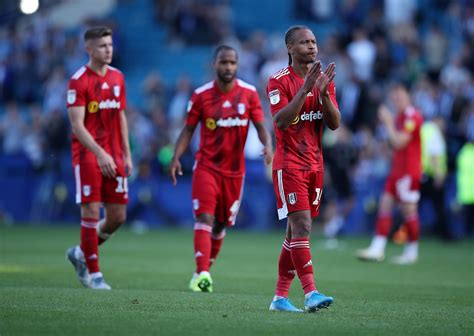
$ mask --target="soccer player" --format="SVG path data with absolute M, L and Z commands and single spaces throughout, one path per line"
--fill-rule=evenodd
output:
M 72 161 L 74 169 L 76 185 L 76 203 L 80 204 L 81 219 L 80 246 L 71 247 L 67 252 L 67 257 L 73 265 L 80 282 L 86 287 L 96 289 L 111 289 L 104 279 L 99 267 L 99 259 L 98 246 L 106 240 L 126 221 L 126 205 L 128 201 L 128 187 L 127 178 L 132 172 L 133 168 L 128 137 L 128 127 L 125 114 L 126 98 L 124 76 L 119 70 L 110 66 L 113 54 L 112 31 L 105 27 L 95 27 L 86 31 L 84 37 L 86 50 L 89 55 L 89 62 L 78 70 L 71 78 L 68 85 L 67 100 L 68 113 L 72 128 Z M 101 202 L 105 209 L 105 218 L 99 221 Z
M 392 213 L 395 203 L 399 201 L 404 219 L 404 226 L 407 232 L 408 238 L 403 254 L 393 258 L 393 262 L 400 264 L 414 264 L 418 258 L 419 221 L 418 214 L 418 203 L 420 196 L 420 185 L 422 172 L 421 157 L 421 139 L 420 130 L 423 122 L 422 115 L 412 106 L 409 94 L 404 86 L 397 84 L 390 89 L 390 99 L 397 111 L 395 120 L 390 111 L 385 105 L 381 105 L 378 112 L 380 120 L 387 130 L 389 142 L 393 148 L 393 159 L 391 171 L 386 181 L 385 188 L 381 197 L 375 231 L 376 231 L 369 248 L 357 251 L 357 257 L 362 260 L 371 261 L 383 261 L 385 256 L 385 249 L 388 235 L 392 225 Z
M 221 248 L 226 228 L 234 225 L 239 210 L 243 187 L 245 170 L 244 149 L 250 121 L 255 125 L 260 140 L 264 147 L 262 154 L 266 164 L 271 164 L 273 153 L 271 138 L 263 123 L 264 117 L 257 91 L 255 87 L 237 78 L 238 58 L 237 51 L 232 47 L 221 45 L 215 50 L 213 64 L 216 76 L 214 80 L 196 89 L 188 103 L 186 123 L 180 134 L 176 144 L 170 170 L 170 176 L 175 186 L 177 182 L 176 175 L 182 175 L 180 158 L 187 148 L 198 123 L 201 123 L 200 148 L 196 155 L 192 183 L 192 202 L 195 219 L 194 232 L 194 246 L 196 269 L 190 282 L 190 290 L 198 292 L 213 292 L 213 283 L 209 271 Z
M 318 216 L 323 188 L 323 161 L 321 137 L 324 123 L 332 130 L 338 129 L 341 116 L 335 96 L 335 86 L 333 80 L 335 76 L 335 63 L 330 63 L 323 73 L 321 69 L 321 62 L 317 60 L 318 50 L 315 35 L 307 26 L 293 26 L 284 34 L 289 57 L 289 65 L 271 76 L 268 82 L 267 91 L 275 128 L 276 142 L 276 150 L 273 165 L 273 183 L 277 201 L 279 219 L 288 218 L 287 223 L 286 238 L 283 244 L 278 263 L 278 278 L 274 297 L 269 310 L 298 312 L 302 311 L 292 305 L 288 298 L 288 294 L 291 283 L 297 273 L 305 294 L 305 311 L 313 312 L 333 304 L 333 298 L 318 292 L 315 285 L 310 248 L 310 237 L 312 218 Z

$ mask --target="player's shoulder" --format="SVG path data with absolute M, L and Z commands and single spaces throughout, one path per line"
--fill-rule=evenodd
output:
M 117 68 L 113 67 L 114 66 L 107 65 L 107 69 L 111 71 L 111 73 L 123 76 L 123 75 L 122 71 Z
M 249 90 L 255 92 L 257 92 L 257 90 L 255 86 L 244 81 L 240 79 L 237 79 L 236 82 L 238 86 L 244 89 Z
M 289 77 L 290 73 L 289 66 L 286 67 L 281 69 L 272 75 L 270 77 L 269 81 L 275 80 L 278 81 L 282 81 L 287 78 Z
M 210 89 L 214 88 L 214 81 L 211 81 L 195 89 L 194 92 L 197 96 L 198 95 L 205 93 L 207 91 L 212 90 Z
M 85 78 L 86 76 L 87 67 L 85 66 L 83 66 L 80 68 L 71 76 L 70 81 L 79 81 Z
M 413 106 L 408 106 L 404 112 L 405 119 L 406 118 L 414 119 L 418 119 L 422 120 L 423 118 L 421 113 Z

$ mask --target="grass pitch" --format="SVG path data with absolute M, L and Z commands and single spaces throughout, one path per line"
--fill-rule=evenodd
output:
M 335 304 L 330 309 L 311 314 L 293 314 L 268 311 L 275 284 L 277 261 L 284 232 L 251 233 L 228 230 L 221 254 L 213 268 L 214 294 L 188 292 L 188 284 L 194 268 L 191 230 L 170 230 L 152 231 L 142 235 L 133 234 L 126 228 L 120 231 L 100 249 L 103 274 L 114 289 L 109 292 L 88 290 L 81 287 L 70 264 L 65 258 L 65 250 L 78 242 L 79 227 L 0 227 L 0 335 L 269 335 L 412 335 L 474 335 L 474 245 L 472 241 L 448 245 L 432 240 L 422 240 L 421 245 L 421 260 L 414 266 L 397 266 L 386 262 L 379 264 L 358 262 L 353 256 L 354 250 L 367 244 L 369 239 L 345 239 L 338 250 L 325 250 L 320 238 L 315 234 L 312 238 L 313 262 L 318 289 L 335 298 Z M 297 279 L 292 286 L 290 297 L 296 306 L 303 307 L 303 294 Z M 402 247 L 390 245 L 386 257 L 399 253 Z

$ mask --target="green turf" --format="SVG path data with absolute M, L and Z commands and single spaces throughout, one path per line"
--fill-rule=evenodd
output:
M 474 335 L 474 243 L 464 242 L 448 245 L 430 240 L 421 242 L 421 260 L 417 265 L 405 267 L 393 265 L 388 262 L 377 264 L 359 262 L 353 256 L 354 249 L 365 245 L 369 239 L 345 239 L 338 250 L 326 250 L 319 244 L 317 235 L 313 236 L 312 248 L 318 288 L 324 293 L 335 297 L 335 304 L 329 309 L 313 314 L 293 314 L 268 311 L 276 276 L 276 268 L 283 232 L 260 234 L 229 231 L 220 256 L 212 271 L 214 282 L 214 293 L 191 293 L 186 289 L 193 270 L 192 231 L 188 230 L 151 231 L 143 235 L 136 235 L 124 228 L 100 249 L 102 270 L 114 290 L 109 292 L 87 290 L 81 287 L 70 264 L 65 258 L 65 250 L 78 241 L 79 228 L 26 227 L 0 229 L 0 335 L 235 335 L 437 335 Z M 298 281 L 294 281 L 290 297 L 296 306 L 303 306 L 303 296 Z M 387 257 L 399 252 L 400 246 L 388 246 Z

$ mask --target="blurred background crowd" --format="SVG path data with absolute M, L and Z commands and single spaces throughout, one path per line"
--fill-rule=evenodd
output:
M 133 156 L 136 170 L 130 181 L 131 195 L 128 220 L 152 226 L 186 225 L 192 222 L 190 187 L 190 173 L 198 141 L 196 136 L 189 152 L 183 158 L 185 176 L 174 189 L 166 178 L 175 139 L 183 125 L 187 101 L 194 89 L 212 78 L 212 52 L 217 44 L 226 43 L 238 49 L 240 60 L 238 76 L 258 88 L 266 115 L 268 129 L 274 131 L 264 90 L 269 76 L 287 65 L 288 59 L 283 34 L 291 24 L 306 24 L 316 33 L 320 58 L 324 64 L 334 61 L 337 67 L 336 88 L 343 124 L 336 132 L 325 131 L 323 142 L 326 167 L 323 213 L 319 220 L 327 236 L 372 232 L 379 194 L 390 165 L 390 150 L 386 142 L 386 133 L 377 120 L 377 107 L 387 100 L 387 88 L 395 81 L 404 83 L 410 91 L 414 105 L 422 114 L 430 131 L 425 132 L 423 142 L 437 145 L 436 154 L 424 151 L 425 173 L 420 211 L 423 232 L 437 234 L 444 239 L 454 239 L 473 234 L 474 208 L 474 4 L 468 0 L 264 0 L 260 1 L 242 0 L 129 0 L 77 1 L 41 0 L 39 11 L 31 15 L 21 14 L 15 1 L 0 1 L 0 220 L 10 222 L 21 221 L 41 223 L 78 221 L 79 212 L 74 203 L 74 183 L 70 157 L 70 133 L 65 102 L 68 78 L 87 61 L 82 39 L 85 28 L 95 24 L 106 24 L 114 30 L 114 64 L 126 75 L 128 95 L 128 116 Z M 245 228 L 266 229 L 277 227 L 274 198 L 269 175 L 260 158 L 260 145 L 255 132 L 251 129 L 246 150 L 247 165 L 246 188 L 237 225 Z M 438 161 L 430 160 L 429 155 L 438 155 Z

